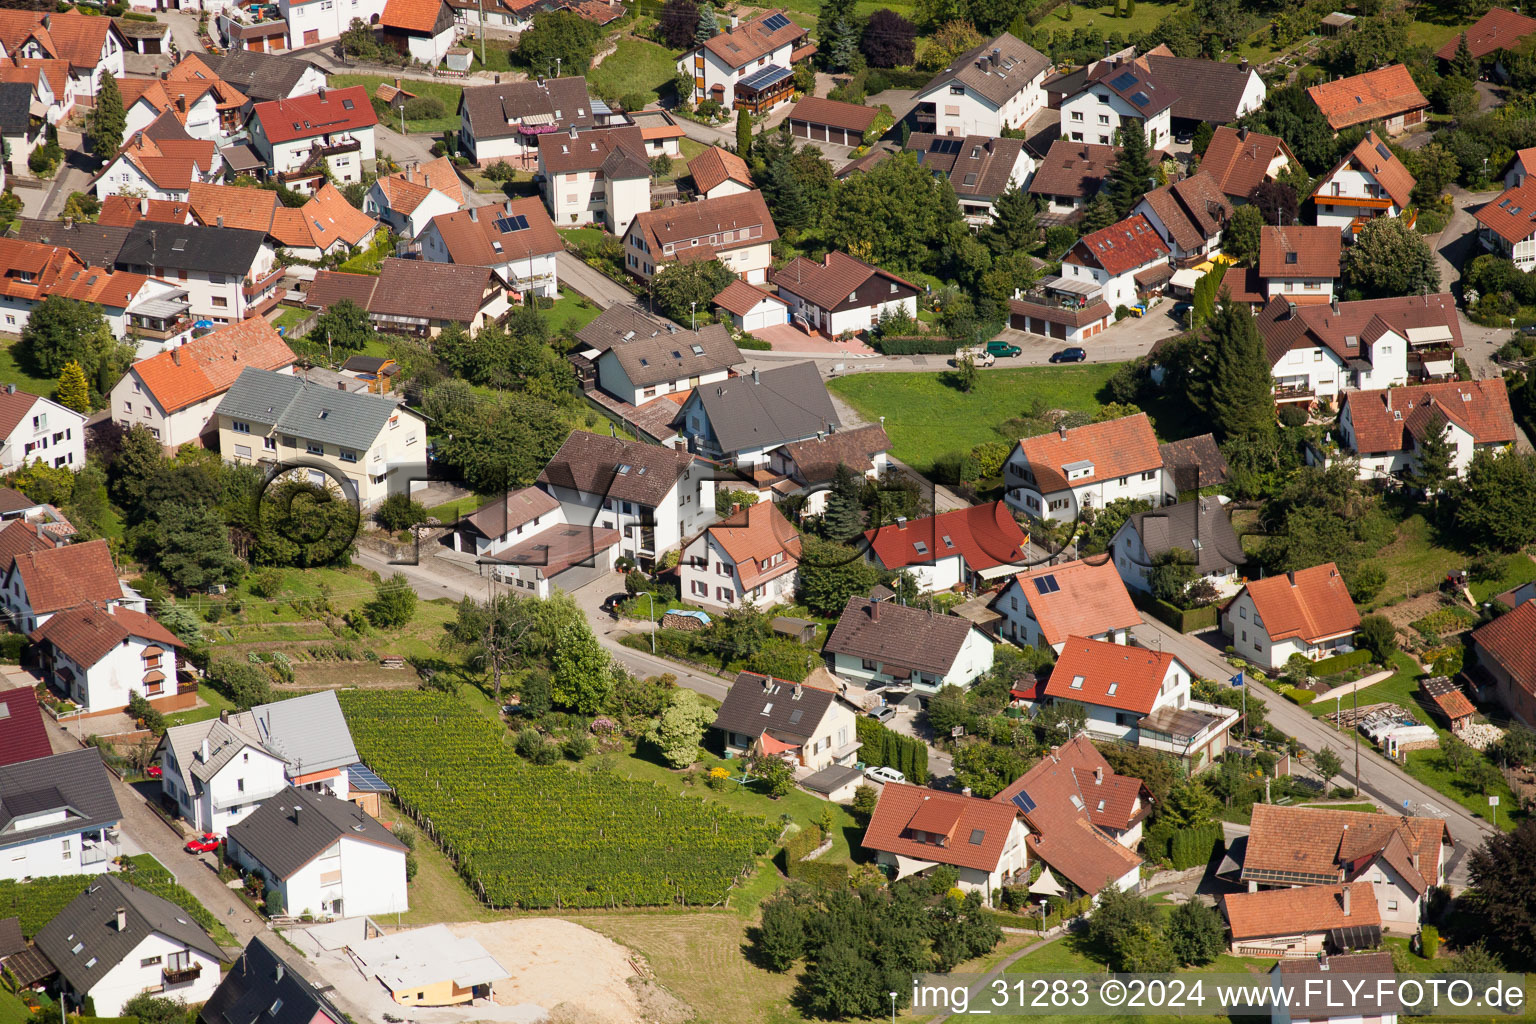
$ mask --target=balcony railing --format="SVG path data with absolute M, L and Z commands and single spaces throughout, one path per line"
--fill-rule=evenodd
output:
M 1273 391 L 1273 397 L 1276 402 L 1288 402 L 1310 400 L 1315 397 L 1315 390 L 1309 387 L 1286 385 L 1288 386 L 1276 386 Z
M 256 281 L 246 281 L 243 286 L 244 294 L 247 299 L 253 298 L 270 287 L 284 276 L 286 272 L 283 268 L 278 267 L 262 278 Z
M 175 968 L 169 966 L 164 968 L 162 972 L 164 983 L 168 986 L 184 984 L 194 981 L 199 978 L 202 972 L 202 965 L 195 962 L 187 966 Z

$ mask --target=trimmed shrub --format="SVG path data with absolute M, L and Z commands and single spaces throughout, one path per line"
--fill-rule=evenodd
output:
M 1420 936 L 1421 942 L 1421 955 L 1424 959 L 1433 960 L 1438 956 L 1439 938 L 1438 929 L 1434 926 L 1426 925 L 1421 928 Z
M 1365 650 L 1356 650 L 1347 653 L 1320 660 L 1314 663 L 1311 668 L 1312 675 L 1319 677 L 1330 675 L 1370 663 L 1372 656 L 1370 652 Z
M 885 337 L 874 342 L 874 346 L 885 355 L 925 354 L 936 354 L 953 355 L 958 346 L 954 340 L 946 337 L 930 335 L 911 337 Z

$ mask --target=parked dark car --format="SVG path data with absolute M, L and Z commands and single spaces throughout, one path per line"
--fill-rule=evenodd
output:
M 1086 359 L 1086 350 L 1080 347 L 1069 347 L 1052 354 L 1049 358 L 1049 362 L 1054 363 L 1081 362 Z

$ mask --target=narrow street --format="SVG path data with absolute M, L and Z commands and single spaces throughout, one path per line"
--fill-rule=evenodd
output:
M 637 298 L 623 286 L 584 263 L 572 253 L 562 251 L 557 254 L 557 273 L 561 284 L 584 296 L 602 309 L 637 302 Z

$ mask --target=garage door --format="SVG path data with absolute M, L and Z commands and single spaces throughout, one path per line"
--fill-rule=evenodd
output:
M 809 138 L 809 133 L 808 123 L 792 119 L 791 124 L 792 135 L 798 137 Z
M 824 125 L 812 125 L 812 131 L 811 138 L 817 141 L 828 141 L 828 128 Z
M 1068 333 L 1068 329 L 1066 324 L 1049 323 L 1050 335 L 1048 336 L 1061 340 L 1066 340 Z
M 750 331 L 765 327 L 786 323 L 786 313 L 780 306 L 770 306 L 766 309 L 753 311 L 743 318 L 745 329 Z

